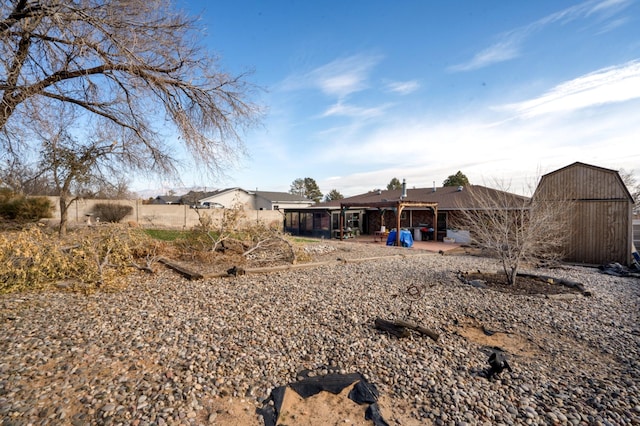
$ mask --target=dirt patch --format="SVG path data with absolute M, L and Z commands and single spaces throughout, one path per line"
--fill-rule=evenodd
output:
M 307 398 L 303 398 L 291 389 L 286 389 L 277 425 L 289 425 L 310 426 L 322 424 L 372 425 L 372 421 L 365 420 L 366 405 L 359 405 L 347 397 L 354 385 L 350 385 L 337 395 L 332 394 L 328 392 L 321 392 Z
M 530 275 L 518 276 L 513 284 L 508 284 L 505 273 L 494 273 L 478 272 L 476 273 L 466 273 L 462 274 L 461 278 L 470 284 L 500 292 L 518 295 L 547 295 L 570 294 L 582 294 L 583 292 L 580 286 L 570 285 L 548 277 L 537 277 Z
M 517 356 L 528 357 L 537 357 L 541 352 L 539 346 L 530 339 L 522 336 L 515 333 L 491 329 L 490 326 L 485 326 L 475 319 L 471 318 L 467 318 L 456 325 L 456 331 L 460 336 L 481 346 L 494 348 L 498 348 L 504 352 Z

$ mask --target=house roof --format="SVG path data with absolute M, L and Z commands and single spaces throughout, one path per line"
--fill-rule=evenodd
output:
M 402 201 L 406 202 L 408 208 L 413 203 L 436 203 L 439 211 L 446 210 L 454 210 L 478 208 L 476 199 L 473 194 L 479 192 L 494 199 L 509 197 L 515 202 L 527 201 L 528 197 L 518 195 L 478 185 L 471 185 L 463 187 L 414 188 L 406 190 L 407 195 Z M 388 190 L 374 191 L 338 200 L 318 204 L 309 208 L 339 209 L 343 203 L 351 207 L 360 206 L 364 208 L 371 206 L 376 207 L 385 203 L 399 201 L 402 194 L 402 189 Z
M 201 199 L 209 197 L 217 193 L 219 191 L 190 191 L 186 194 L 182 195 L 180 201 L 184 204 L 193 204 L 197 203 Z
M 276 202 L 297 203 L 306 204 L 313 203 L 313 200 L 310 200 L 303 196 L 298 195 L 285 192 L 254 191 L 256 195 L 267 200 L 271 202 Z
M 163 196 L 158 196 L 157 195 L 156 200 L 162 201 L 166 203 L 178 203 L 180 200 L 180 196 L 168 195 L 161 195 Z

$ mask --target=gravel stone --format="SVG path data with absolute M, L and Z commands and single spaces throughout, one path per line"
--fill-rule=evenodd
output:
M 312 377 L 333 372 L 361 373 L 404 412 L 432 424 L 640 424 L 640 282 L 636 279 L 604 275 L 596 269 L 568 265 L 561 269 L 533 269 L 526 271 L 581 282 L 592 296 L 555 299 L 530 295 L 512 295 L 464 284 L 456 278 L 457 271 L 495 271 L 501 267 L 496 260 L 473 256 L 424 255 L 402 248 L 326 242 L 308 251 L 322 260 L 342 260 L 311 268 L 192 281 L 160 268 L 154 276 L 132 275 L 128 288 L 120 292 L 83 294 L 60 291 L 0 295 L 0 424 L 136 424 L 141 425 L 214 424 L 221 414 L 211 410 L 212 402 L 218 398 L 242 398 L 260 407 L 274 388 L 295 381 L 300 376 Z M 436 331 L 441 336 L 437 342 L 415 333 L 401 340 L 373 328 L 376 317 L 407 320 Z M 511 367 L 490 380 L 485 377 L 490 352 L 496 350 L 481 330 L 497 331 Z M 357 262 L 353 259 L 382 255 L 389 257 Z M 419 295 L 407 291 L 410 287 L 419 289 Z

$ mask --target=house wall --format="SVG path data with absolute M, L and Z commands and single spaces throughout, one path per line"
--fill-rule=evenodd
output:
M 617 173 L 586 165 L 576 165 L 544 176 L 539 185 L 534 196 L 544 199 L 575 200 L 575 213 L 571 226 L 567 231 L 570 235 L 565 251 L 567 261 L 600 265 L 612 262 L 628 265 L 631 259 L 632 217 L 632 203 L 622 181 Z
M 201 199 L 201 203 L 208 202 L 213 202 L 218 203 L 222 205 L 226 208 L 231 208 L 235 205 L 240 204 L 246 209 L 254 210 L 256 208 L 254 195 L 249 194 L 243 190 L 235 190 L 226 192 L 209 197 Z
M 262 197 L 255 197 L 255 209 L 260 210 L 260 209 L 265 210 L 273 210 L 274 205 L 277 205 L 279 210 L 284 211 L 284 209 L 294 209 L 303 208 L 311 205 L 314 203 L 305 204 L 289 202 L 272 202 Z
M 133 209 L 132 213 L 123 219 L 122 223 L 133 222 L 143 227 L 152 228 L 189 229 L 199 224 L 199 214 L 211 216 L 215 223 L 221 221 L 225 209 L 214 209 L 200 210 L 192 209 L 185 205 L 165 205 L 143 204 L 141 200 L 81 200 L 73 201 L 68 211 L 69 226 L 86 226 L 89 218 L 94 225 L 97 219 L 93 216 L 86 216 L 92 213 L 94 206 L 99 203 L 114 203 L 131 206 Z M 278 211 L 245 209 L 245 222 L 252 222 L 258 221 L 266 224 L 280 227 L 283 223 L 283 214 Z M 60 213 L 58 197 L 48 197 L 52 202 L 55 208 L 52 218 L 47 220 L 53 227 L 60 221 Z

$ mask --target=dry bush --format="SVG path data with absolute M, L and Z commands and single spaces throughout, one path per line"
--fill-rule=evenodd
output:
M 198 210 L 199 224 L 185 238 L 175 243 L 182 251 L 183 257 L 193 260 L 207 260 L 223 252 L 225 256 L 237 258 L 235 263 L 242 263 L 248 259 L 255 262 L 265 262 L 283 261 L 294 263 L 296 259 L 296 252 L 287 238 L 282 234 L 278 223 L 272 224 L 265 224 L 264 222 L 247 220 L 243 205 L 236 203 L 232 208 L 224 209 L 222 216 L 219 220 L 214 220 L 209 212 Z
M 32 226 L 16 232 L 7 232 L 0 234 L 0 293 L 29 290 L 39 290 L 51 287 L 55 283 L 65 282 L 64 288 L 88 291 L 97 288 L 111 288 L 121 286 L 127 274 L 137 269 L 149 270 L 163 249 L 162 243 L 154 241 L 139 229 L 115 225 L 106 225 L 87 229 L 81 233 L 71 234 L 64 241 L 57 238 L 50 231 L 41 226 Z
M 58 240 L 47 233 L 43 227 L 33 226 L 24 230 L 11 232 L 4 232 L 0 234 L 0 293 L 32 289 L 40 289 L 46 286 L 50 282 L 66 278 L 70 265 L 70 258 L 60 248 Z

